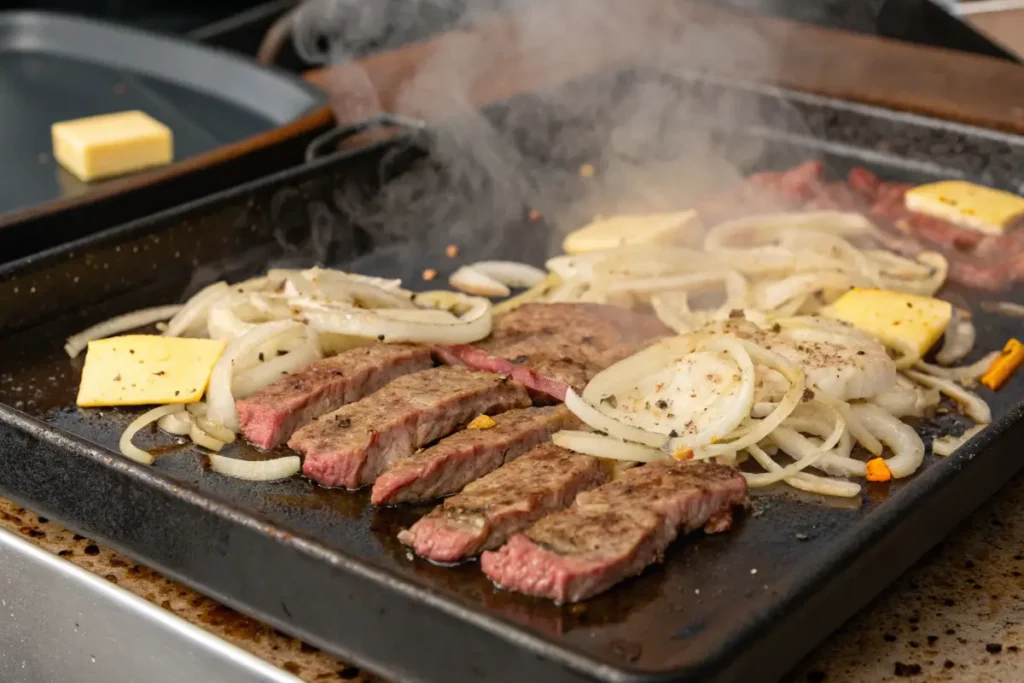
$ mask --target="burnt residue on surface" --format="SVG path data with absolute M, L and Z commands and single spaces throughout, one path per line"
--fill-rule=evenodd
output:
M 950 484 L 978 451 L 964 452 L 947 459 L 929 456 L 918 475 L 886 486 L 869 486 L 860 500 L 837 505 L 807 496 L 767 492 L 731 533 L 712 536 L 692 535 L 673 544 L 664 562 L 583 605 L 561 606 L 498 590 L 485 579 L 473 562 L 448 569 L 411 557 L 394 535 L 428 508 L 372 509 L 366 493 L 323 489 L 300 477 L 278 483 L 252 484 L 205 472 L 193 446 L 162 456 L 151 469 L 133 479 L 132 486 L 167 485 L 191 505 L 239 520 L 278 543 L 283 553 L 306 543 L 315 546 L 317 561 L 335 568 L 355 559 L 365 571 L 428 591 L 451 605 L 546 638 L 564 655 L 653 673 L 722 665 L 725 649 L 765 636 L 786 612 L 865 549 L 868 541 L 908 513 L 907 506 Z M 365 273 L 402 276 L 415 283 L 424 268 L 456 268 L 459 262 L 444 255 L 449 239 L 432 240 L 445 227 L 426 224 L 408 241 L 365 217 L 380 217 L 380 202 L 396 202 L 396 197 L 372 191 L 382 160 L 399 175 L 398 158 L 408 156 L 408 172 L 430 174 L 429 160 L 396 144 L 302 171 L 267 188 L 246 189 L 182 216 L 165 217 L 0 270 L 0 326 L 9 331 L 0 343 L 0 401 L 112 452 L 103 467 L 112 472 L 123 464 L 116 454 L 119 435 L 138 411 L 73 408 L 80 361 L 67 359 L 61 348 L 65 336 L 95 321 L 135 308 L 175 301 L 220 277 L 235 279 L 258 273 L 269 264 L 354 263 Z M 886 177 L 908 179 L 972 173 L 977 155 L 991 154 L 1001 162 L 977 177 L 1012 186 L 1017 163 L 999 156 L 1005 141 L 883 116 L 875 126 L 913 161 L 935 147 L 927 174 L 924 162 L 900 164 L 895 156 L 878 158 L 873 170 Z M 835 173 L 865 159 L 854 144 L 877 133 L 861 129 L 873 118 L 860 109 L 847 112 L 797 97 L 785 108 L 753 92 L 728 95 L 780 113 L 772 120 L 784 130 L 793 111 L 804 109 L 813 131 L 833 143 L 828 162 Z M 542 221 L 568 225 L 582 217 L 568 208 L 561 215 L 548 197 L 541 222 L 528 221 L 530 206 L 521 207 L 519 222 L 485 226 L 492 238 L 481 244 L 464 243 L 459 258 L 470 261 L 488 254 L 540 263 L 556 243 Z M 744 137 L 730 130 L 732 141 L 722 149 L 737 148 L 747 170 L 784 167 L 824 153 L 811 141 L 761 134 Z M 155 548 L 160 538 L 118 538 L 141 555 L 153 552 L 178 563 L 172 568 L 188 578 L 203 573 L 202 557 L 232 552 L 232 537 L 215 534 L 213 522 L 199 524 L 191 547 Z M 1013 331 L 1014 322 L 978 311 L 979 352 L 1000 346 Z M 991 399 L 996 416 L 1009 415 L 1024 385 L 1020 376 Z M 280 623 L 316 611 L 317 604 L 259 607 Z M 59 481 L 65 496 L 95 496 L 105 481 Z M 225 455 L 258 459 L 266 455 L 239 443 L 225 447 Z M 139 446 L 170 445 L 171 437 L 146 432 L 138 436 Z M 583 192 L 587 182 L 573 168 L 562 193 Z M 196 582 L 231 589 L 231 577 L 204 576 Z M 938 149 L 959 135 L 959 156 Z M 721 85 L 695 88 L 696 96 L 721 94 Z M 333 184 L 341 182 L 346 190 L 339 199 Z M 410 242 L 422 248 L 410 259 Z M 123 514 L 161 514 L 140 509 Z M 288 588 L 260 585 L 264 591 Z

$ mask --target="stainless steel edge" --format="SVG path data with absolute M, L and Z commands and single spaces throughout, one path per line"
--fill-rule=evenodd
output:
M 298 683 L 300 679 L 256 657 L 109 582 L 47 552 L 9 532 L 0 529 L 0 679 L 6 683 L 105 683 L 125 681 L 145 681 L 149 683 L 197 683 L 207 681 L 222 683 Z

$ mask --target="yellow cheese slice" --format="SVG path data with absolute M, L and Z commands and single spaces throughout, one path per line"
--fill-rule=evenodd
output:
M 1024 216 L 1024 197 L 963 181 L 944 181 L 911 188 L 905 195 L 905 205 L 910 210 L 943 219 L 960 226 L 989 234 L 1001 234 L 1018 218 Z
M 699 217 L 694 210 L 668 213 L 621 215 L 598 219 L 568 235 L 563 242 L 563 250 L 569 254 L 578 254 L 593 251 L 606 250 L 625 245 L 661 243 L 679 243 L 702 236 L 703 229 Z
M 952 307 L 950 303 L 939 299 L 887 290 L 854 288 L 847 292 L 823 310 L 825 315 L 844 321 L 879 339 L 885 345 L 895 349 L 914 351 L 922 357 L 942 336 L 951 319 Z
M 153 335 L 128 335 L 89 342 L 77 401 L 78 405 L 84 407 L 181 403 L 198 402 L 205 391 L 213 368 L 224 350 L 225 342 L 220 340 L 166 337 Z
M 171 162 L 173 158 L 173 136 L 169 128 L 141 111 L 127 111 L 118 113 L 85 118 L 53 124 L 51 131 L 54 158 L 66 169 L 81 180 L 85 182 L 128 173 Z

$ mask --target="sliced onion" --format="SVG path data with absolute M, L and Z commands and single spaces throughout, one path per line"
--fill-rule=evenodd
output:
M 654 448 L 661 448 L 668 443 L 668 436 L 651 432 L 629 425 L 605 414 L 578 396 L 573 389 L 568 388 L 564 400 L 565 406 L 578 418 L 592 428 L 624 441 L 634 442 Z
M 482 261 L 472 264 L 472 269 L 508 287 L 517 288 L 529 288 L 540 284 L 546 277 L 545 271 L 528 264 L 518 262 L 497 260 L 499 261 Z
M 143 309 L 112 318 L 92 326 L 68 338 L 64 348 L 70 358 L 75 358 L 86 348 L 89 342 L 140 328 L 161 321 L 166 320 L 182 309 L 182 305 L 170 305 Z
M 157 407 L 147 411 L 133 420 L 122 434 L 119 441 L 119 447 L 122 454 L 126 457 L 142 464 L 151 465 L 154 461 L 152 454 L 135 446 L 131 441 L 138 431 L 161 418 L 174 413 L 180 412 L 183 408 L 179 403 Z
M 879 457 L 883 451 L 883 445 L 860 421 L 847 403 L 842 401 L 837 401 L 823 397 L 822 401 L 837 411 L 842 417 L 849 432 L 856 441 L 870 453 Z
M 920 466 L 923 461 L 925 448 L 922 440 L 914 429 L 877 406 L 869 404 L 858 404 L 850 407 L 854 414 L 868 430 L 891 449 L 894 455 L 884 460 L 893 477 L 902 478 L 913 474 Z
M 976 335 L 976 330 L 968 313 L 957 307 L 954 307 L 952 316 L 945 333 L 942 345 L 936 356 L 937 363 L 947 366 L 960 361 L 968 355 L 974 346 Z
M 503 283 L 471 266 L 462 266 L 449 277 L 449 285 L 459 291 L 474 295 L 492 297 L 505 297 L 511 295 L 511 290 Z
M 816 494 L 850 498 L 860 494 L 861 486 L 856 483 L 827 477 L 823 477 L 801 471 L 796 473 L 785 476 L 784 481 L 795 488 Z M 756 445 L 752 445 L 747 450 L 761 466 L 769 471 L 762 474 L 742 473 L 750 487 L 755 488 L 767 486 L 777 482 L 776 474 L 784 471 L 784 468 L 773 460 L 766 451 Z
M 165 432 L 178 436 L 187 436 L 192 426 L 192 417 L 184 408 L 179 411 L 166 415 L 158 420 L 158 427 Z
M 204 288 L 190 298 L 179 312 L 168 322 L 168 329 L 164 332 L 165 336 L 201 336 L 205 331 L 205 324 L 210 306 L 221 297 L 229 293 L 230 289 L 226 282 L 218 281 Z
M 214 439 L 225 444 L 233 443 L 236 438 L 234 433 L 214 423 L 206 417 L 195 417 L 193 420 L 195 426 Z
M 862 215 L 856 213 L 832 211 L 818 211 L 816 212 L 797 212 L 755 215 L 718 224 L 708 231 L 704 245 L 707 251 L 733 246 L 755 246 L 775 238 L 782 232 L 796 229 L 803 230 L 819 230 L 842 236 L 852 236 L 879 233 L 878 228 Z
M 933 439 L 932 444 L 932 451 L 935 455 L 948 456 L 952 454 L 971 439 L 985 429 L 986 425 L 980 424 L 972 427 L 959 436 L 944 436 Z
M 986 301 L 981 304 L 982 309 L 986 311 L 1012 317 L 1024 317 L 1024 305 L 1007 301 L 998 301 L 992 302 Z
M 305 325 L 292 321 L 278 321 L 258 325 L 244 335 L 230 342 L 212 371 L 207 394 L 208 416 L 213 422 L 233 432 L 238 431 L 238 417 L 232 387 L 232 380 L 237 366 L 241 366 L 261 347 L 279 337 L 290 335 L 306 334 Z
M 922 373 L 917 371 L 909 370 L 905 374 L 918 383 L 937 389 L 943 394 L 951 398 L 959 404 L 966 414 L 978 423 L 985 424 L 990 423 L 992 418 L 990 409 L 987 403 L 974 393 L 964 389 L 954 382 Z
M 296 475 L 301 469 L 301 462 L 299 456 L 288 456 L 267 460 L 257 460 L 253 461 L 214 455 L 209 456 L 211 470 L 220 474 L 248 481 L 270 481 L 283 479 Z
M 812 466 L 827 473 L 845 476 L 866 476 L 866 466 L 864 462 L 834 453 L 822 452 L 821 448 L 799 432 L 787 426 L 780 426 L 771 433 L 770 439 L 789 455 L 798 461 L 810 460 Z
M 225 443 L 208 434 L 195 423 L 190 427 L 189 437 L 194 443 L 207 449 L 216 452 L 220 451 L 223 447 Z
M 394 320 L 379 315 L 373 311 L 355 308 L 332 307 L 322 303 L 308 300 L 293 302 L 302 312 L 310 327 L 320 332 L 376 339 L 381 338 L 390 343 L 405 342 L 452 344 L 461 344 L 479 341 L 490 334 L 492 323 L 491 304 L 487 299 L 450 292 L 425 292 L 417 295 L 415 303 L 429 305 L 436 301 L 449 310 L 456 309 L 458 316 L 457 322 L 447 324 L 428 322 Z
M 993 360 L 1001 354 L 998 350 L 984 356 L 977 361 L 969 365 L 954 367 L 942 367 L 921 361 L 914 365 L 914 369 L 923 373 L 965 384 L 976 382 L 989 368 Z
M 322 355 L 318 348 L 309 343 L 305 343 L 284 355 L 276 356 L 249 369 L 236 373 L 232 380 L 232 393 L 235 400 L 246 398 L 279 380 L 284 376 L 300 370 L 321 359 Z
M 707 458 L 737 452 L 761 441 L 774 431 L 795 409 L 801 401 L 806 385 L 805 377 L 802 370 L 792 365 L 776 353 L 763 348 L 747 340 L 737 340 L 742 344 L 754 361 L 778 371 L 791 385 L 777 405 L 775 410 L 764 419 L 754 422 L 748 432 L 733 441 L 716 443 L 701 447 L 695 454 L 694 458 Z
M 635 462 L 653 462 L 670 458 L 663 451 L 634 443 L 629 443 L 610 437 L 591 432 L 572 430 L 562 430 L 551 436 L 554 444 L 571 451 L 602 458 Z

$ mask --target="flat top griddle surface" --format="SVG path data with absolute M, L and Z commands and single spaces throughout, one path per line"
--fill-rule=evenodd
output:
M 605 680 L 622 680 L 634 673 L 702 680 L 740 658 L 753 640 L 771 632 L 794 609 L 810 599 L 841 601 L 828 582 L 855 559 L 871 555 L 873 540 L 896 529 L 905 535 L 930 536 L 953 523 L 938 519 L 902 523 L 938 491 L 968 491 L 956 488 L 977 460 L 998 458 L 1003 471 L 1016 470 L 1019 456 L 983 450 L 1019 418 L 1024 376 L 1019 373 L 1001 393 L 981 392 L 992 406 L 996 422 L 979 438 L 947 459 L 928 456 L 919 473 L 903 481 L 867 485 L 860 500 L 825 499 L 779 490 L 756 492 L 754 509 L 729 533 L 712 536 L 694 534 L 672 545 L 663 563 L 583 604 L 564 607 L 493 588 L 473 563 L 452 568 L 438 567 L 413 557 L 395 539 L 395 533 L 429 508 L 374 509 L 365 493 L 323 489 L 302 478 L 267 485 L 240 482 L 205 471 L 203 458 L 194 448 L 166 448 L 152 470 L 141 471 L 133 487 L 152 476 L 214 505 L 221 506 L 285 546 L 311 543 L 321 561 L 377 576 L 382 585 L 412 587 L 422 601 L 448 609 L 518 645 Z M 527 221 L 528 206 L 519 206 L 520 218 L 509 226 L 487 225 L 490 238 L 461 243 L 459 259 L 445 258 L 446 241 L 433 239 L 428 225 L 412 251 L 378 223 L 357 223 L 356 194 L 337 190 L 380 180 L 382 165 L 409 166 L 395 147 L 387 145 L 229 195 L 0 270 L 0 325 L 27 328 L 0 341 L 0 402 L 40 418 L 47 424 L 116 453 L 119 434 L 138 411 L 73 408 L 81 360 L 68 360 L 60 348 L 66 335 L 113 314 L 175 300 L 217 277 L 239 279 L 304 256 L 300 242 L 325 226 L 344 239 L 323 254 L 328 262 L 369 274 L 401 276 L 415 284 L 423 268 L 438 268 L 440 282 L 459 264 L 496 255 L 538 263 L 558 249 L 544 221 Z M 861 139 L 880 133 L 855 126 L 867 110 L 823 116 L 826 143 L 809 136 L 760 134 L 759 156 L 747 158 L 747 170 L 783 167 L 822 156 L 837 175 L 870 156 L 869 167 L 887 179 L 930 179 L 955 173 L 1011 187 L 1020 181 L 1012 162 L 972 173 L 989 145 L 1020 143 L 982 136 L 961 149 L 962 165 L 941 165 L 955 156 L 928 161 L 919 141 L 897 135 L 904 124 L 923 137 L 922 121 L 883 118 L 878 124 L 900 155 L 869 155 L 837 139 L 849 134 Z M 974 358 L 1020 334 L 1020 320 L 980 312 L 975 294 L 960 292 L 974 306 L 979 337 Z M 231 538 L 204 538 L 198 533 L 192 546 L 159 549 L 187 577 L 199 554 L 231 552 Z M 62 496 L 88 497 L 100 482 L 57 479 Z M 924 428 L 926 435 L 959 431 L 963 426 L 952 411 Z M 145 556 L 156 541 L 127 534 L 117 542 Z M 569 195 L 586 187 L 572 165 L 562 189 Z M 792 656 L 825 635 L 807 625 Z M 144 447 L 172 443 L 167 435 L 143 434 L 136 441 Z M 237 443 L 224 453 L 249 458 L 269 457 Z M 260 583 L 260 591 L 276 590 L 263 573 L 235 580 Z M 447 214 L 412 212 L 411 219 L 445 222 Z M 117 510 L 129 526 L 134 515 L 159 514 L 158 510 Z M 514 679 L 515 671 L 495 668 L 493 680 Z M 109 468 L 138 469 L 111 454 Z M 336 619 L 375 619 L 373 615 L 339 613 Z M 335 642 L 338 652 L 354 653 Z

